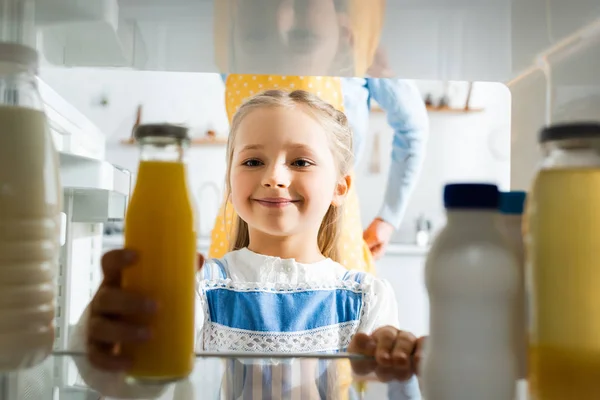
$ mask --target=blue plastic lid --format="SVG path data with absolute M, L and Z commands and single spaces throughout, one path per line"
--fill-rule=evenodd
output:
M 498 187 L 492 184 L 459 183 L 446 185 L 444 189 L 444 205 L 446 209 L 498 209 L 499 203 L 499 194 Z
M 509 214 L 518 215 L 523 214 L 526 197 L 526 192 L 522 191 L 512 191 L 508 192 L 500 192 L 500 212 L 504 214 Z

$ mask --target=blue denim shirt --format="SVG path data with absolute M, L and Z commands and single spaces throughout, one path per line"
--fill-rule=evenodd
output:
M 354 133 L 354 150 L 357 164 L 362 157 L 369 129 L 369 113 L 371 99 L 375 100 L 386 113 L 387 121 L 394 132 L 392 142 L 391 161 L 383 203 L 378 214 L 380 218 L 396 227 L 400 225 L 411 193 L 424 158 L 425 146 L 429 130 L 429 120 L 424 102 L 414 81 L 395 79 L 369 78 L 342 78 L 345 111 Z
M 425 146 L 429 130 L 429 122 L 426 108 L 416 85 L 413 81 L 397 79 L 369 78 L 342 78 L 342 84 L 345 112 L 354 134 L 354 144 L 355 162 L 358 163 L 362 157 L 369 129 L 369 116 L 371 99 L 375 100 L 386 113 L 388 123 L 394 132 L 392 144 L 391 162 L 384 199 L 378 215 L 382 219 L 397 228 L 400 224 L 407 206 L 409 197 L 411 193 L 424 158 Z M 221 74 L 221 78 L 225 81 L 227 74 Z

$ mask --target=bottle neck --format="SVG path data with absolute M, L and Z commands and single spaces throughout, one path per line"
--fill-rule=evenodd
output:
M 172 138 L 156 137 L 148 137 L 140 140 L 140 161 L 155 161 L 164 162 L 185 163 L 186 159 L 187 141 Z
M 455 223 L 465 227 L 480 227 L 480 226 L 494 223 L 498 216 L 498 212 L 494 209 L 471 209 L 467 210 L 447 209 L 447 219 L 448 223 Z
M 563 169 L 574 168 L 598 168 L 600 165 L 600 139 L 594 138 L 582 138 L 550 142 L 543 144 L 542 147 L 545 153 L 541 166 L 542 169 L 548 169 L 559 168 Z

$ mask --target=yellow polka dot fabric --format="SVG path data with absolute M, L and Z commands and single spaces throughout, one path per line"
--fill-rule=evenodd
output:
M 296 90 L 303 90 L 312 92 L 338 109 L 343 111 L 343 98 L 340 78 L 330 77 L 276 76 L 274 75 L 242 75 L 232 74 L 227 77 L 225 84 L 226 96 L 226 107 L 229 119 L 231 122 L 235 113 L 245 99 L 266 90 L 274 89 L 287 90 L 291 91 Z
M 226 108 L 230 122 L 234 114 L 245 99 L 266 90 L 273 89 L 292 90 L 306 90 L 314 93 L 338 109 L 343 111 L 343 98 L 340 78 L 333 77 L 274 76 L 270 75 L 244 75 L 232 74 L 227 77 L 226 84 Z M 344 208 L 342 236 L 340 242 L 341 264 L 348 269 L 370 272 L 374 272 L 374 263 L 369 249 L 364 241 L 358 199 L 353 185 L 348 194 Z M 209 250 L 209 257 L 219 258 L 229 251 L 230 246 L 229 241 L 233 234 L 232 230 L 235 212 L 231 203 L 224 203 L 219 212 L 211 236 L 211 246 Z

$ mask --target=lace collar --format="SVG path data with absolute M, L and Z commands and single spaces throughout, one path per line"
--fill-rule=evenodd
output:
M 329 258 L 313 263 L 302 263 L 296 262 L 294 258 L 285 259 L 277 257 L 263 255 L 252 251 L 247 248 L 243 248 L 237 251 L 237 257 L 249 267 L 256 268 L 264 267 L 266 265 L 276 267 L 280 266 L 285 267 L 294 267 L 294 269 L 304 270 L 327 265 L 331 265 L 333 261 Z

